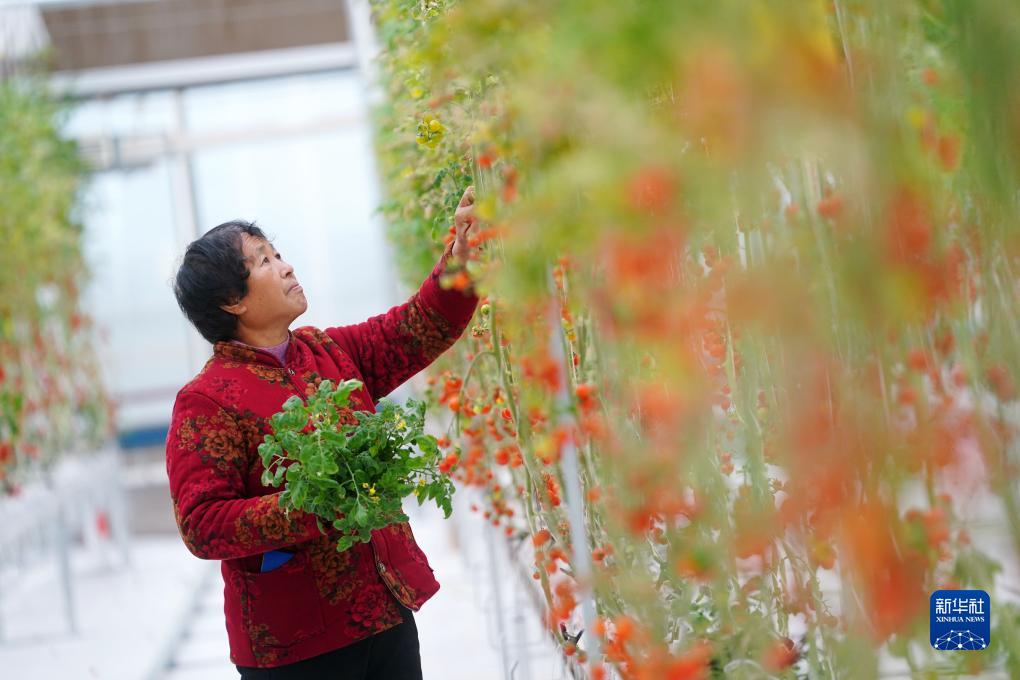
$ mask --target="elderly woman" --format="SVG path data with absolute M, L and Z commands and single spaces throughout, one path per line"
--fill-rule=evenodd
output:
M 372 411 L 377 401 L 430 364 L 461 336 L 478 302 L 473 290 L 442 289 L 439 276 L 460 266 L 470 257 L 469 234 L 474 227 L 473 188 L 466 190 L 455 215 L 455 238 L 429 276 L 407 302 L 359 324 L 326 328 L 289 327 L 307 309 L 307 299 L 293 271 L 257 226 L 239 220 L 219 225 L 188 246 L 173 287 L 182 311 L 214 348 L 205 366 L 177 395 L 167 441 L 167 467 L 174 512 L 184 543 L 197 557 L 221 561 L 230 656 L 243 678 L 421 679 L 417 631 L 412 614 L 440 588 L 426 559 L 405 522 L 374 531 L 371 540 L 338 553 L 335 532 L 321 534 L 315 516 L 292 510 L 288 515 L 279 505 L 279 492 L 260 483 L 263 470 L 257 447 L 269 429 L 268 420 L 291 395 L 309 395 L 322 380 L 358 379 L 364 386 L 351 397 L 352 407 Z

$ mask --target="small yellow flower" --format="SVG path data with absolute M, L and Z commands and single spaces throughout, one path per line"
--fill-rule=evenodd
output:
M 370 486 L 366 483 L 364 483 L 363 482 L 362 487 L 367 489 Z

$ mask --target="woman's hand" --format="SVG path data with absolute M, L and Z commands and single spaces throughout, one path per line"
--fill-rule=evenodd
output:
M 452 251 L 452 255 L 460 262 L 465 262 L 470 259 L 475 249 L 470 244 L 470 238 L 478 229 L 477 223 L 478 219 L 474 213 L 474 186 L 469 186 L 463 194 L 455 213 L 454 223 L 455 229 L 455 239 Z

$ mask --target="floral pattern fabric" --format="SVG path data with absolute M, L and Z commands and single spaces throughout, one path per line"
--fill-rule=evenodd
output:
M 323 380 L 361 379 L 365 386 L 352 395 L 352 410 L 344 416 L 354 421 L 354 410 L 373 410 L 377 401 L 432 362 L 462 335 L 479 301 L 472 291 L 443 290 L 438 283 L 450 254 L 449 246 L 437 266 L 408 301 L 360 324 L 324 329 L 305 327 L 293 330 L 283 365 L 268 352 L 227 342 L 216 343 L 212 356 L 197 376 L 178 392 L 168 433 L 166 462 L 174 513 L 184 544 L 199 558 L 221 560 L 225 587 L 225 609 L 231 661 L 240 666 L 273 667 L 306 659 L 345 646 L 402 622 L 398 603 L 416 610 L 439 589 L 432 571 L 406 523 L 374 531 L 371 542 L 337 553 L 335 531 L 326 523 L 323 535 L 314 516 L 296 511 L 287 513 L 279 506 L 279 490 L 261 485 L 263 468 L 256 449 L 269 429 L 268 419 L 294 394 L 304 398 Z M 261 554 L 281 548 L 295 552 L 295 557 L 271 572 L 260 573 Z

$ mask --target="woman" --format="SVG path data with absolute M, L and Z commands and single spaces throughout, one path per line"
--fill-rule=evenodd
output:
M 478 302 L 473 290 L 443 290 L 438 278 L 470 259 L 469 234 L 474 227 L 473 188 L 467 188 L 455 213 L 455 238 L 422 286 L 407 302 L 360 324 L 328 328 L 289 327 L 307 309 L 307 301 L 293 271 L 256 226 L 240 220 L 219 225 L 189 245 L 175 280 L 175 295 L 185 315 L 214 347 L 206 366 L 177 395 L 167 441 L 167 466 L 174 512 L 185 545 L 199 558 L 221 560 L 230 657 L 243 678 L 421 679 L 417 632 L 411 611 L 417 609 L 440 588 L 407 523 L 373 531 L 371 543 L 336 552 L 337 533 L 321 534 L 314 515 L 280 509 L 278 491 L 261 484 L 262 464 L 256 448 L 269 430 L 268 419 L 292 395 L 308 396 L 322 380 L 358 379 L 365 385 L 351 396 L 352 408 L 371 411 L 380 399 L 435 360 L 461 336 Z

